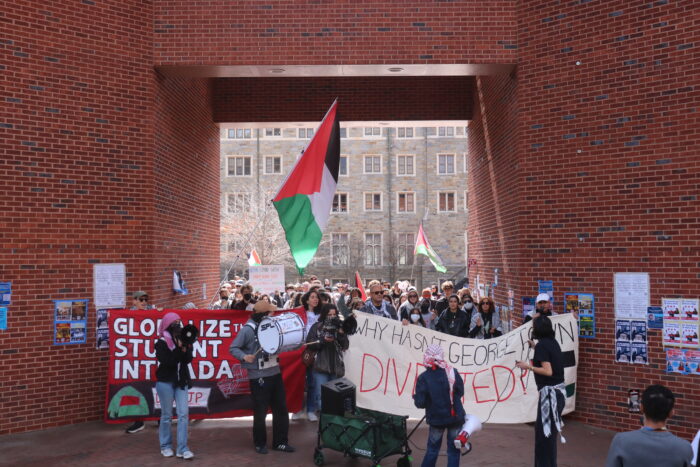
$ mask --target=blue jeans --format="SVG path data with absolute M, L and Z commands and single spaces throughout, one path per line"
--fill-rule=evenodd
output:
M 306 405 L 305 403 L 307 413 L 312 413 L 320 409 L 318 408 L 316 401 L 316 393 L 313 372 L 312 368 L 307 368 L 306 371 Z
M 161 406 L 161 416 L 159 430 L 159 438 L 161 450 L 168 448 L 172 449 L 172 439 L 171 426 L 173 407 L 173 399 L 175 401 L 178 419 L 177 434 L 177 454 L 181 454 L 190 449 L 187 447 L 188 427 L 188 390 L 176 387 L 172 383 L 157 381 L 156 388 Z
M 314 406 L 319 411 L 321 407 L 321 386 L 326 383 L 336 378 L 337 377 L 328 373 L 319 372 L 314 370 L 312 372 L 314 388 Z
M 435 467 L 442 442 L 443 435 L 443 431 L 447 429 L 447 447 L 448 467 L 455 467 L 459 466 L 460 458 L 460 451 L 454 445 L 454 440 L 461 428 L 461 424 L 453 427 L 436 427 L 430 426 L 426 453 L 422 462 L 421 467 Z

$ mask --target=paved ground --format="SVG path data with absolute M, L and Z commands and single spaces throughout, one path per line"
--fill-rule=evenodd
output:
M 145 430 L 133 435 L 124 434 L 124 425 L 107 425 L 99 421 L 71 426 L 0 437 L 0 465 L 25 466 L 148 466 L 179 465 L 185 461 L 176 458 L 164 459 L 159 452 L 156 423 L 149 422 Z M 228 419 L 224 420 L 206 420 L 192 425 L 190 431 L 190 447 L 197 457 L 190 464 L 204 466 L 241 466 L 274 467 L 313 466 L 312 455 L 316 440 L 317 424 L 306 421 L 292 421 L 290 427 L 290 443 L 297 448 L 297 453 L 289 454 L 272 451 L 266 455 L 258 455 L 252 449 L 252 419 Z M 473 452 L 462 458 L 462 465 L 485 466 L 533 466 L 533 427 L 526 425 L 488 425 L 483 431 L 475 436 Z M 559 444 L 559 466 L 602 466 L 614 432 L 591 427 L 575 422 L 567 422 L 565 430 L 566 444 Z M 370 460 L 344 458 L 339 452 L 324 450 L 326 466 L 366 467 L 370 465 Z M 428 432 L 423 424 L 412 437 L 414 466 L 420 465 Z M 394 466 L 398 457 L 394 456 L 382 461 L 382 466 Z M 437 466 L 446 466 L 446 456 L 441 456 Z M 418 421 L 409 421 L 410 429 Z

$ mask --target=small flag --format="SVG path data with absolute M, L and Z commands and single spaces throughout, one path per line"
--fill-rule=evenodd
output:
M 360 290 L 362 300 L 365 301 L 367 300 L 367 296 L 365 290 L 365 288 L 361 279 L 358 271 L 356 271 L 355 276 L 356 287 Z
M 340 131 L 337 113 L 337 100 L 331 106 L 309 144 L 288 175 L 273 200 L 277 212 L 298 271 L 301 275 L 316 253 L 329 218 L 338 178 L 340 159 Z
M 440 258 L 430 245 L 424 233 L 423 228 L 421 222 L 415 246 L 414 255 L 421 254 L 427 256 L 433 265 L 436 270 L 441 273 L 445 273 L 446 269 L 443 264 Z
M 260 259 L 255 249 L 255 247 L 251 252 L 248 261 L 249 266 L 258 266 L 262 264 Z

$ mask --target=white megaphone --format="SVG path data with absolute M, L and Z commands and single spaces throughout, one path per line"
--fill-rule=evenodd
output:
M 457 437 L 455 437 L 454 444 L 457 449 L 462 450 L 462 455 L 464 455 L 471 451 L 472 446 L 469 440 L 476 433 L 482 429 L 482 424 L 476 415 L 469 414 L 465 414 L 465 421 Z

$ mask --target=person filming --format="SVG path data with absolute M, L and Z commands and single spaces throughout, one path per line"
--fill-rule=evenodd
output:
M 317 351 L 312 367 L 312 371 L 315 406 L 320 409 L 321 395 L 321 386 L 329 381 L 345 376 L 345 368 L 343 360 L 343 352 L 349 348 L 349 340 L 342 327 L 336 306 L 331 304 L 327 304 L 322 306 L 318 321 L 311 327 L 307 337 L 308 349 Z M 313 418 L 309 414 L 309 421 Z

